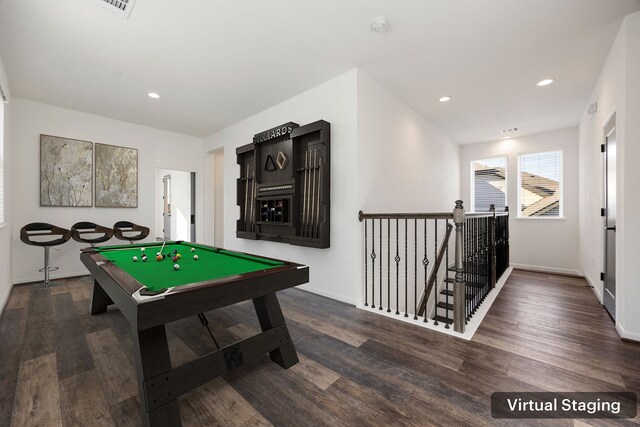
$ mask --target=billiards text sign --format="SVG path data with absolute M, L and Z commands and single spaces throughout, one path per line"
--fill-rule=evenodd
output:
M 291 133 L 293 129 L 299 127 L 299 125 L 293 122 L 289 122 L 284 124 L 265 131 L 259 133 L 254 135 L 253 139 L 253 143 L 256 144 L 278 138 L 287 136 Z

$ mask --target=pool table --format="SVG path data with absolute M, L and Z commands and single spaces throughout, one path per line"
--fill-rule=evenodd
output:
M 82 249 L 80 258 L 93 277 L 93 291 L 90 309 L 92 315 L 105 312 L 110 304 L 115 304 L 127 319 L 131 328 L 143 422 L 144 426 L 180 426 L 181 422 L 177 397 L 268 352 L 272 361 L 286 369 L 296 364 L 298 359 L 276 296 L 277 291 L 308 282 L 309 269 L 304 265 L 192 243 L 177 241 L 140 244 L 95 247 Z M 165 328 L 166 323 L 250 299 L 253 301 L 262 333 L 219 349 L 176 368 L 172 369 Z M 178 254 L 182 257 L 174 262 L 171 258 Z M 166 256 L 157 261 L 157 252 Z M 142 254 L 147 254 L 147 261 L 142 260 Z M 180 269 L 173 269 L 176 263 Z

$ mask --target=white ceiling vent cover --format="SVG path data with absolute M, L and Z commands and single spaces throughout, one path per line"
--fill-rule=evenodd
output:
M 97 0 L 104 8 L 126 19 L 128 18 L 134 5 L 137 0 Z

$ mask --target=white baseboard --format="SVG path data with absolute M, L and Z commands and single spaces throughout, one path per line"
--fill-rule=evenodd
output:
M 619 322 L 616 321 L 616 325 L 615 326 L 617 331 L 621 338 L 635 341 L 640 342 L 640 333 L 627 331 L 621 326 Z
M 507 280 L 513 269 L 510 266 L 503 274 L 493 290 L 487 296 L 465 327 L 465 332 L 462 334 L 454 331 L 452 327 L 446 329 L 443 324 L 435 326 L 430 318 L 426 324 L 421 317 L 414 321 L 412 314 L 408 317 L 396 315 L 392 312 L 388 314 L 385 310 L 373 309 L 369 306 L 357 305 L 358 308 L 394 319 L 419 326 L 424 328 L 433 330 L 463 339 L 467 341 L 470 341 Z
M 90 274 L 86 269 L 75 271 L 69 272 L 65 270 L 65 274 L 50 274 L 50 280 L 53 281 L 57 279 L 64 279 L 68 278 L 82 276 L 86 276 Z M 43 273 L 39 273 L 39 274 L 31 276 L 14 279 L 13 282 L 14 285 L 28 283 L 41 282 L 45 279 Z
M 4 297 L 2 301 L 0 301 L 0 317 L 1 317 L 7 304 L 11 293 L 13 288 L 13 285 L 10 285 L 8 291 Z
M 579 270 L 560 268 L 555 267 L 541 266 L 522 264 L 510 263 L 510 266 L 515 269 L 519 269 L 547 273 L 553 273 L 583 277 L 583 274 Z
M 596 296 L 599 302 L 602 304 L 603 298 L 602 300 L 602 295 L 599 290 L 597 286 L 594 283 L 590 276 L 585 272 L 583 272 L 583 276 L 586 280 Z
M 299 289 L 307 291 L 311 293 L 315 294 L 335 300 L 353 305 L 356 305 L 356 299 L 346 297 L 343 295 L 337 294 L 307 285 L 298 286 Z

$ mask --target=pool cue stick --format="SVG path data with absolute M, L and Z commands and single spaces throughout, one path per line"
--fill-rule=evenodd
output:
M 315 206 L 315 201 L 316 179 L 316 169 L 317 155 L 317 151 L 318 150 L 314 149 L 312 176 L 313 183 L 311 197 L 311 209 L 310 224 L 310 228 L 309 237 L 313 237 L 314 212 Z
M 320 213 L 321 186 L 322 180 L 322 157 L 320 157 L 318 165 L 318 189 L 317 202 L 316 211 L 317 209 L 316 218 L 316 224 L 314 230 L 316 238 L 319 237 Z
M 253 170 L 252 181 L 252 189 L 251 210 L 250 214 L 251 216 L 251 230 L 255 232 L 255 213 L 256 197 L 256 193 L 257 187 L 255 177 L 255 169 Z
M 220 349 L 220 347 L 218 343 L 208 325 L 208 320 L 205 315 L 204 313 L 200 313 L 197 315 L 202 325 L 207 329 L 217 348 Z
M 307 199 L 307 179 L 308 157 L 308 150 L 305 150 L 305 160 L 304 173 L 303 171 L 304 177 L 304 182 L 302 194 L 302 206 L 303 210 L 302 223 L 302 234 L 304 237 L 305 232 L 307 217 L 306 201 Z
M 247 231 L 247 227 L 248 219 L 247 215 L 248 209 L 248 203 L 249 181 L 249 165 L 247 162 L 245 172 L 245 198 L 244 213 L 244 217 L 245 231 Z
M 167 241 L 168 240 L 164 240 L 163 243 L 163 245 L 162 245 L 160 253 L 162 254 L 164 248 Z

